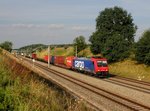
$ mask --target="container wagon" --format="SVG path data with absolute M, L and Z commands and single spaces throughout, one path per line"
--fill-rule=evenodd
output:
M 65 58 L 65 62 L 66 68 L 71 69 L 72 69 L 73 60 L 76 58 L 74 56 L 70 56 Z
M 37 59 L 37 55 L 34 53 L 32 53 L 32 59 Z
M 44 61 L 47 62 L 48 62 L 48 55 L 45 55 L 44 57 Z M 49 56 L 49 61 L 51 61 L 51 56 Z

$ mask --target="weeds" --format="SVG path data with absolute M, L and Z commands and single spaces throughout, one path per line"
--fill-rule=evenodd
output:
M 0 111 L 65 111 L 86 111 L 90 110 L 83 104 L 79 102 L 77 102 L 75 98 L 74 98 L 70 95 L 57 87 L 53 84 L 46 80 L 34 74 L 29 70 L 18 64 L 14 61 L 10 59 L 6 58 L 4 60 L 2 56 L 0 56 L 0 105 Z
M 0 46 L 0 54 L 2 54 L 2 50 Z

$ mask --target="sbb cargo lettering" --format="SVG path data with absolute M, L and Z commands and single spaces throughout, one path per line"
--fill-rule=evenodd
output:
M 84 68 L 84 62 L 82 61 L 75 61 L 75 67 L 80 68 Z

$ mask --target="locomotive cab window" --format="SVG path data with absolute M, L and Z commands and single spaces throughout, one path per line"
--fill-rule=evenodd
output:
M 100 67 L 106 67 L 107 65 L 107 61 L 97 61 L 97 66 Z

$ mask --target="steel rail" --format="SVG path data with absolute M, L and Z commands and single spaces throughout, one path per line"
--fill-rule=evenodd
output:
M 148 86 L 150 86 L 150 82 L 147 82 L 134 79 L 124 77 L 116 76 L 115 78 L 124 80 L 136 83 L 142 84 Z
M 111 79 L 105 79 L 104 81 L 108 82 L 122 86 L 132 89 L 145 93 L 150 94 L 150 88 L 146 88 L 138 85 L 142 85 L 140 84 L 135 85 L 131 83 L 128 83 L 128 81 L 123 82 L 123 81 Z

